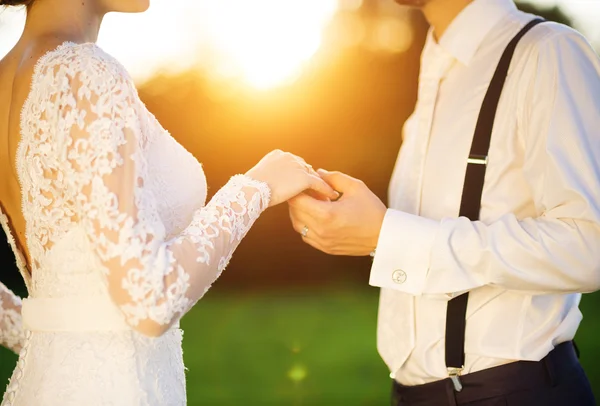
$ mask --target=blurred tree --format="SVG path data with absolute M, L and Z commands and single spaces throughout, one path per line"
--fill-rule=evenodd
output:
M 381 198 L 385 200 L 387 185 L 400 143 L 401 126 L 414 107 L 420 50 L 423 44 L 427 26 L 419 12 L 413 14 L 414 39 L 412 48 L 401 54 L 376 53 L 363 49 L 352 49 L 340 53 L 334 58 L 316 65 L 293 86 L 266 94 L 230 93 L 228 97 L 215 96 L 208 79 L 198 72 L 190 72 L 174 77 L 158 76 L 139 87 L 141 96 L 167 129 L 203 162 L 213 193 L 233 173 L 245 170 L 270 149 L 281 148 L 291 150 L 320 166 L 344 171 L 364 179 Z M 336 280 L 366 282 L 369 262 L 363 259 L 325 256 L 303 245 L 289 224 L 284 206 L 266 215 L 237 252 L 221 284 L 262 286 L 266 284 L 313 283 Z M 0 275 L 0 279 L 19 292 L 24 293 L 22 283 L 14 267 L 14 258 L 0 231 L 0 260 L 9 266 Z M 516 2 L 521 10 L 539 15 L 547 19 L 571 25 L 571 20 L 559 7 L 544 8 L 528 2 Z M 375 18 L 378 0 L 364 0 L 361 14 L 365 18 Z
M 571 26 L 573 26 L 573 20 L 566 14 L 562 10 L 562 9 L 555 5 L 550 7 L 546 7 L 538 6 L 534 4 L 526 2 L 519 1 L 515 3 L 519 9 L 525 12 L 537 15 L 542 17 L 547 20 L 552 21 Z

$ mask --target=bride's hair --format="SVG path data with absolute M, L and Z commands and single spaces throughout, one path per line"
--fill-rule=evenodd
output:
M 0 0 L 0 6 L 23 6 L 30 7 L 35 0 Z

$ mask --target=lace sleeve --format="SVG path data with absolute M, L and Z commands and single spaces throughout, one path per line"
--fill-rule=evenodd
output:
M 17 353 L 19 352 L 23 344 L 25 337 L 25 332 L 22 326 L 21 315 L 21 299 L 8 289 L 0 282 L 0 345 L 4 346 Z
M 64 158 L 61 177 L 72 199 L 73 216 L 85 229 L 106 278 L 111 296 L 121 309 L 130 325 L 143 334 L 154 336 L 162 334 L 201 298 L 227 265 L 234 250 L 263 210 L 269 206 L 270 192 L 268 186 L 242 175 L 234 176 L 206 206 L 196 211 L 191 222 L 180 235 L 167 241 L 164 226 L 159 218 L 156 199 L 145 185 L 148 181 L 146 157 L 143 152 L 145 137 L 142 116 L 144 108 L 128 75 L 102 58 L 91 57 L 86 61 L 75 61 L 55 67 L 51 82 L 63 84 L 64 90 L 51 96 L 54 104 L 60 106 L 56 124 L 62 133 L 55 141 L 57 153 Z

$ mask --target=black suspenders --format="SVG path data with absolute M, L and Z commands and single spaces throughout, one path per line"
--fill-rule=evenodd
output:
M 512 40 L 508 45 L 499 62 L 484 99 L 477 122 L 469 156 L 462 196 L 459 216 L 468 218 L 472 221 L 479 220 L 483 187 L 493 126 L 499 101 L 511 61 L 518 43 L 527 32 L 536 25 L 544 21 L 543 19 L 535 19 L 527 24 Z M 453 382 L 456 391 L 462 391 L 462 386 L 458 377 L 464 367 L 464 354 L 466 315 L 469 292 L 449 300 L 447 308 L 445 351 L 445 360 L 449 375 Z

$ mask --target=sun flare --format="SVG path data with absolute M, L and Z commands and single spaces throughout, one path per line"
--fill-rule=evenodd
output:
M 215 72 L 224 77 L 239 77 L 249 84 L 260 89 L 269 88 L 284 83 L 298 75 L 303 66 L 315 53 L 319 49 L 323 30 L 337 9 L 338 0 L 313 0 L 301 2 L 290 0 L 261 0 L 257 1 L 237 0 L 199 0 L 196 7 L 201 34 L 211 56 Z
M 217 79 L 232 79 L 243 82 L 257 89 L 267 89 L 283 84 L 297 77 L 305 64 L 320 47 L 323 31 L 338 9 L 340 0 L 306 0 L 301 2 L 289 0 L 181 0 L 177 2 L 153 1 L 149 11 L 138 15 L 124 14 L 110 14 L 106 17 L 97 43 L 124 64 L 138 80 L 145 80 L 159 71 L 179 71 L 198 66 Z M 24 10 L 6 10 L 0 17 L 6 35 L 0 39 L 0 51 L 6 52 L 16 41 L 24 23 Z
M 353 46 L 361 44 L 377 51 L 401 53 L 411 44 L 412 34 L 408 20 L 398 16 L 399 7 L 390 0 L 372 2 L 370 8 L 380 13 L 376 24 L 369 27 L 354 12 L 367 2 L 362 0 L 178 0 L 152 0 L 150 10 L 139 15 L 110 13 L 105 19 L 97 42 L 103 49 L 123 63 L 138 81 L 147 80 L 161 71 L 178 72 L 199 68 L 219 86 L 226 80 L 232 84 L 244 83 L 256 89 L 270 89 L 293 81 L 320 48 L 323 41 L 329 44 L 333 32 L 337 46 Z M 600 15 L 600 4 L 562 0 L 531 0 L 538 4 L 558 3 L 573 15 L 596 44 L 600 43 L 600 33 L 597 22 Z M 23 28 L 25 19 L 24 9 L 0 8 L 0 58 L 17 42 Z

